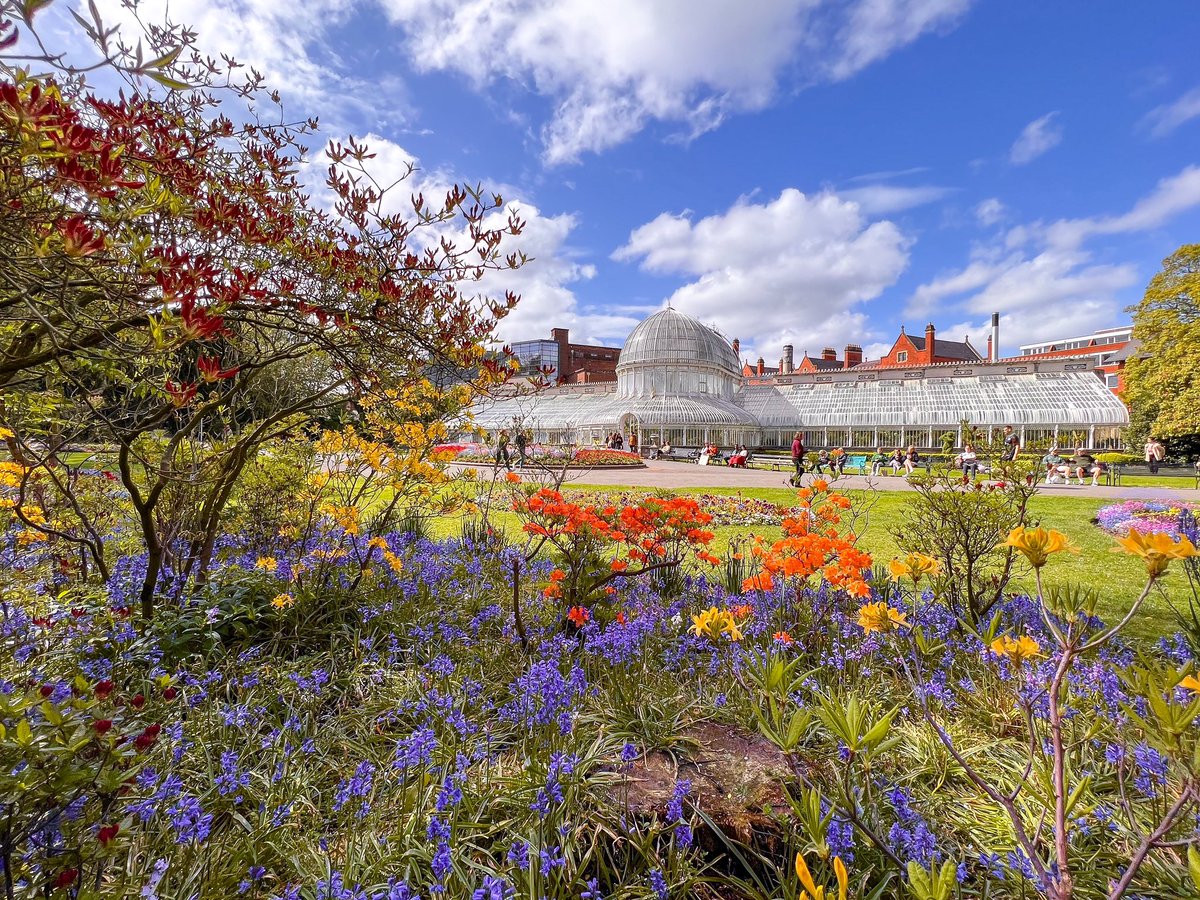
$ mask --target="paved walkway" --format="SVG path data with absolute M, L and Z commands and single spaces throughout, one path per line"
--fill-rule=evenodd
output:
M 739 469 L 722 466 L 700 466 L 694 463 L 646 460 L 646 468 L 620 468 L 580 470 L 569 475 L 566 483 L 661 488 L 668 489 L 691 488 L 786 488 L 790 470 Z M 1041 491 L 1044 496 L 1066 496 L 1117 499 L 1200 500 L 1200 491 L 1189 488 L 1079 486 L 1074 483 L 1070 485 L 1043 485 Z M 889 475 L 878 478 L 847 474 L 836 481 L 841 488 L 862 490 L 869 489 L 907 491 L 912 489 L 903 477 Z M 480 478 L 490 475 L 490 467 L 479 466 Z M 1191 479 L 1180 479 L 1190 484 Z

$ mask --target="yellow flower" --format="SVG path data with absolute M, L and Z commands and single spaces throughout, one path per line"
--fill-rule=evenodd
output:
M 705 636 L 716 641 L 723 633 L 732 641 L 739 641 L 743 636 L 734 617 L 728 610 L 721 610 L 714 606 L 692 617 L 692 625 L 689 630 L 697 636 Z
M 815 884 L 810 871 L 801 853 L 797 853 L 795 867 L 802 889 L 800 896 L 801 900 L 811 897 L 811 900 L 827 900 L 826 888 Z M 848 874 L 845 866 L 840 857 L 834 857 L 833 866 L 838 884 L 838 900 L 846 900 L 848 891 Z
M 1146 534 L 1131 530 L 1126 537 L 1117 539 L 1117 547 L 1111 548 L 1111 552 L 1121 552 L 1141 557 L 1145 562 L 1147 571 L 1151 579 L 1155 579 L 1163 575 L 1171 559 L 1186 559 L 1197 555 L 1196 548 L 1188 538 L 1182 537 L 1177 541 L 1173 540 L 1169 534 L 1164 532 L 1154 532 Z
M 382 554 L 385 561 L 394 573 L 400 573 L 403 568 L 403 563 L 399 556 L 387 549 L 384 549 Z
M 1055 530 L 1048 530 L 1040 527 L 1032 530 L 1020 526 L 1012 530 L 1006 540 L 1000 545 L 1012 547 L 1023 554 L 1034 568 L 1040 568 L 1047 563 L 1049 555 L 1063 551 L 1077 552 L 1066 535 Z
M 1195 676 L 1189 675 L 1181 680 L 1177 685 L 1194 693 L 1200 694 L 1200 681 Z
M 891 607 L 883 600 L 875 603 L 866 604 L 859 609 L 858 624 L 869 634 L 876 631 L 886 633 L 898 628 L 909 626 L 905 614 Z
M 1041 649 L 1036 640 L 1024 634 L 1018 638 L 1005 635 L 993 641 L 989 647 L 997 656 L 1010 657 L 1019 662 L 1028 659 L 1032 659 L 1040 655 Z
M 941 573 L 942 569 L 940 562 L 933 557 L 920 553 L 909 553 L 904 560 L 892 559 L 888 564 L 889 577 L 895 582 L 905 577 L 910 577 L 917 583 L 926 575 L 933 577 Z
M 270 572 L 276 571 L 278 567 L 278 563 L 276 559 L 272 557 L 263 556 L 257 558 L 255 566 L 258 569 Z
M 271 601 L 273 606 L 278 609 L 285 609 L 293 605 L 295 601 L 293 595 L 286 593 L 282 593 L 275 596 Z

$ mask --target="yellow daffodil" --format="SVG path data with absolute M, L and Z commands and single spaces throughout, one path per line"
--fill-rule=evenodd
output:
M 1177 542 L 1166 532 L 1154 532 L 1146 534 L 1131 530 L 1126 537 L 1117 539 L 1117 547 L 1111 548 L 1111 552 L 1120 552 L 1141 557 L 1145 562 L 1147 571 L 1151 579 L 1155 579 L 1163 575 L 1171 559 L 1186 559 L 1197 555 L 1197 549 L 1187 537 L 1181 537 Z
M 1040 568 L 1045 565 L 1051 554 L 1063 551 L 1077 552 L 1066 535 L 1060 532 L 1041 528 L 1029 529 L 1018 527 L 1012 530 L 1007 539 L 1000 545 L 1012 547 L 1025 556 L 1034 568 Z
M 1003 635 L 992 642 L 990 648 L 997 656 L 1009 657 L 1019 662 L 1039 656 L 1041 652 L 1040 646 L 1035 639 L 1026 635 L 1015 638 L 1007 635 Z
M 816 885 L 809 869 L 801 853 L 797 853 L 795 867 L 802 889 L 799 900 L 832 900 L 832 895 L 827 895 L 825 887 Z M 838 885 L 838 900 L 846 900 L 848 892 L 848 874 L 845 866 L 840 857 L 834 857 L 833 866 Z
M 898 610 L 890 607 L 883 600 L 875 603 L 866 604 L 860 608 L 858 619 L 859 626 L 863 628 L 866 633 L 879 632 L 887 633 L 898 628 L 909 626 L 905 614 Z

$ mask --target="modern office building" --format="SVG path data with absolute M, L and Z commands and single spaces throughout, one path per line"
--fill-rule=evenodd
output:
M 715 330 L 670 307 L 647 318 L 628 336 L 615 367 L 616 383 L 567 384 L 524 394 L 515 385 L 512 395 L 483 402 L 474 409 L 475 423 L 491 431 L 518 426 L 531 430 L 539 442 L 597 444 L 613 431 L 639 432 L 643 446 L 667 440 L 676 447 L 694 447 L 711 441 L 721 446 L 787 447 L 798 430 L 808 447 L 940 447 L 945 433 L 962 446 L 962 421 L 990 433 L 1011 423 L 1026 443 L 1082 444 L 1095 448 L 1120 446 L 1120 429 L 1129 423 L 1126 407 L 1094 373 L 1091 360 L 1071 358 L 988 360 L 978 358 L 898 366 L 860 366 L 758 374 L 748 378 L 733 345 Z
M 1138 344 L 1133 338 L 1132 324 L 1119 327 L 1099 330 L 1088 335 L 1042 342 L 1034 344 L 1022 345 L 1019 359 L 1091 359 L 1096 373 L 1114 393 L 1120 394 L 1124 387 L 1123 370 L 1126 361 L 1132 353 L 1136 353 Z
M 621 348 L 571 343 L 569 339 L 569 330 L 565 328 L 552 328 L 550 340 L 533 340 L 516 342 L 509 347 L 520 365 L 518 375 L 532 377 L 553 370 L 548 377 L 554 384 L 573 384 L 603 382 L 612 382 L 616 380 L 615 369 Z

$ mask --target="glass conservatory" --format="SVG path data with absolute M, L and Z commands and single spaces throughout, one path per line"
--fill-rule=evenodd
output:
M 472 411 L 476 425 L 490 431 L 516 427 L 528 428 L 539 443 L 601 444 L 611 432 L 638 433 L 643 448 L 668 440 L 674 447 L 694 447 L 710 442 L 726 447 L 738 444 L 756 448 L 789 448 L 794 432 L 802 432 L 807 447 L 888 448 L 912 446 L 938 448 L 948 433 L 956 447 L 962 445 L 961 421 L 989 433 L 1011 423 L 1027 444 L 1058 442 L 1095 448 L 1120 446 L 1120 429 L 1129 423 L 1127 409 L 1083 361 L 1057 360 L 930 365 L 913 369 L 850 369 L 816 374 L 779 376 L 767 384 L 744 384 L 738 359 L 729 342 L 715 330 L 669 307 L 647 318 L 628 336 L 618 361 L 616 384 L 569 385 L 482 402 Z

